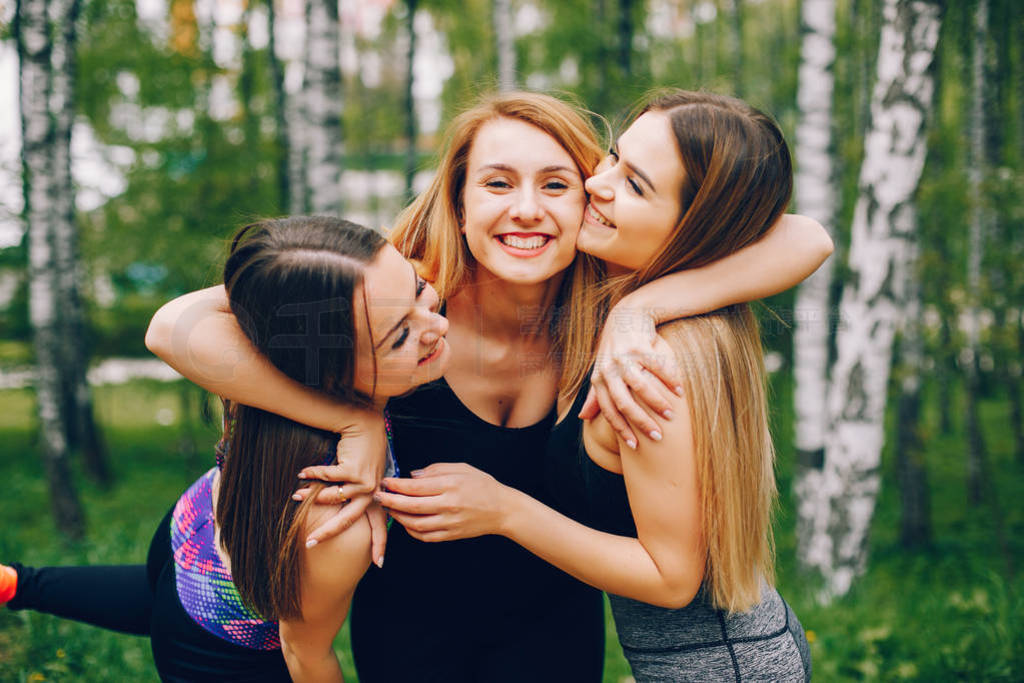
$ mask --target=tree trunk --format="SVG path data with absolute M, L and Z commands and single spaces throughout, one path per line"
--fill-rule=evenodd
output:
M 618 14 L 617 41 L 619 80 L 620 85 L 631 85 L 632 69 L 632 58 L 634 33 L 633 18 L 633 0 L 619 0 Z
M 967 482 L 968 502 L 976 505 L 983 499 L 988 485 L 986 474 L 987 468 L 985 449 L 978 410 L 979 388 L 980 314 L 981 262 L 989 219 L 982 188 L 987 164 L 985 149 L 985 57 L 988 17 L 988 0 L 979 0 L 976 7 L 972 50 L 971 89 L 968 125 L 969 129 L 968 189 L 969 193 L 967 291 L 967 312 L 968 324 L 964 374 L 965 378 L 965 409 Z
M 1024 464 L 1024 420 L 1022 420 L 1021 395 L 1021 384 L 1022 380 L 1021 365 L 1024 354 L 1024 311 L 1014 308 L 1014 321 L 1011 332 L 1015 341 L 1014 345 L 1016 356 L 1014 373 L 1008 387 L 1009 394 L 1011 427 L 1014 439 L 1016 458 L 1018 463 Z
M 416 41 L 415 16 L 417 8 L 417 0 L 406 0 L 407 14 L 406 18 L 407 52 L 405 88 L 405 123 L 406 145 L 405 176 L 405 203 L 410 203 L 415 195 L 414 182 L 417 165 L 417 126 L 414 93 L 413 91 Z M 497 14 L 497 3 L 494 10 Z M 497 29 L 497 18 L 495 20 Z
M 310 210 L 315 214 L 340 215 L 342 208 L 341 185 L 342 158 L 341 101 L 341 81 L 339 47 L 338 6 L 336 0 L 309 0 L 306 9 L 306 37 L 304 103 L 302 114 L 304 121 L 304 141 Z
M 898 399 L 896 424 L 895 457 L 901 506 L 900 537 L 903 546 L 909 548 L 926 547 L 931 541 L 930 494 L 927 477 L 926 450 L 923 444 L 920 419 L 922 380 L 921 374 L 924 355 L 924 342 L 922 334 L 920 273 L 915 249 L 907 269 L 908 277 L 903 325 L 897 345 L 896 371 L 898 380 Z
M 497 55 L 497 65 L 498 87 L 500 91 L 507 91 L 515 89 L 516 85 L 515 73 L 516 69 L 516 58 L 513 29 L 513 23 L 511 7 L 511 0 L 492 0 L 492 23 Z
M 828 355 L 831 315 L 829 298 L 833 269 L 830 258 L 799 287 L 795 301 L 794 365 L 797 465 L 794 486 L 797 502 L 797 525 L 798 557 L 804 567 L 816 566 L 821 560 L 814 557 L 826 549 L 812 545 L 813 538 L 823 538 L 824 528 L 815 530 L 815 526 L 827 522 L 829 500 L 823 493 L 821 482 L 827 422 L 826 406 Z M 796 163 L 795 203 L 797 211 L 820 221 L 836 239 L 833 225 L 838 214 L 832 124 L 835 45 L 835 0 L 804 0 L 801 19 L 803 36 L 797 98 L 799 117 L 796 130 Z
M 275 157 L 278 186 L 278 205 L 284 212 L 291 204 L 291 195 L 289 171 L 290 146 L 289 133 L 286 114 L 287 110 L 283 68 L 277 52 L 276 31 L 277 22 L 274 0 L 266 0 L 268 16 L 268 57 L 270 68 L 273 110 L 275 125 L 276 156 Z
M 840 326 L 828 400 L 831 428 L 827 436 L 822 486 L 831 500 L 827 534 L 811 541 L 813 546 L 823 545 L 819 566 L 826 580 L 825 597 L 845 594 L 866 565 L 867 538 L 880 484 L 880 459 L 883 441 L 883 422 L 895 331 L 905 298 L 906 270 L 916 235 L 913 200 L 926 158 L 926 123 L 931 113 L 934 83 L 930 68 L 939 34 L 940 6 L 923 0 L 885 0 L 876 81 L 872 96 L 871 125 L 865 140 L 865 156 L 859 177 L 859 195 L 853 218 L 849 256 L 850 276 L 840 304 Z
M 68 382 L 68 356 L 61 347 L 61 278 L 58 269 L 58 230 L 55 220 L 67 206 L 61 192 L 71 193 L 71 187 L 60 187 L 69 179 L 57 165 L 63 161 L 55 143 L 57 135 L 57 119 L 50 107 L 61 108 L 64 104 L 55 89 L 62 81 L 54 73 L 54 53 L 64 51 L 65 58 L 60 67 L 66 67 L 67 46 L 54 47 L 65 39 L 64 26 L 52 27 L 48 21 L 46 0 L 18 0 L 14 31 L 17 41 L 20 65 L 20 111 L 22 130 L 22 163 L 29 256 L 29 306 L 37 368 L 36 388 L 41 436 L 41 454 L 50 489 L 52 507 L 58 528 L 71 539 L 80 539 L 84 534 L 84 515 L 70 474 L 66 391 L 74 384 Z M 57 13 L 56 19 L 63 21 L 67 16 Z

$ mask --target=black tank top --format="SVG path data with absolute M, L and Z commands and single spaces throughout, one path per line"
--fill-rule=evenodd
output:
M 421 618 L 425 629 L 467 630 L 498 640 L 523 627 L 522 623 L 541 617 L 556 598 L 562 602 L 568 592 L 595 599 L 598 593 L 504 537 L 492 536 L 438 543 L 424 543 L 414 539 L 396 522 L 389 530 L 384 568 L 370 567 L 356 591 L 352 625 L 354 639 L 361 629 L 364 636 L 378 631 L 383 639 L 397 621 L 405 628 Z M 504 428 L 484 421 L 462 404 L 443 378 L 388 403 L 393 430 L 394 452 L 404 477 L 414 470 L 439 462 L 465 462 L 488 473 L 501 482 L 550 504 L 543 485 L 545 446 L 554 418 L 554 410 L 540 422 L 524 428 Z
M 552 500 L 551 505 L 565 515 L 589 527 L 617 535 L 636 537 L 637 532 L 629 504 L 623 476 L 600 467 L 589 458 L 582 443 L 582 420 L 576 417 L 582 408 L 589 386 L 589 377 L 582 387 L 566 417 L 554 427 L 548 439 L 545 472 L 545 483 Z

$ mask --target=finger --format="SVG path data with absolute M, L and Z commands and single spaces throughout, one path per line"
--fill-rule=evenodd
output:
M 396 512 L 392 512 L 392 517 L 402 525 L 405 529 L 411 533 L 422 534 L 440 530 L 444 528 L 443 522 L 438 515 L 430 515 L 426 516 Z
M 665 397 L 661 390 L 662 382 L 649 372 L 639 369 L 624 376 L 623 379 L 630 390 L 634 405 L 628 406 L 617 406 L 627 419 L 631 419 L 632 412 L 640 409 L 639 402 L 641 401 L 654 412 L 667 419 L 671 419 L 672 415 L 671 404 Z M 631 420 L 631 424 L 635 427 L 640 427 L 639 423 Z M 649 433 L 651 427 L 647 428 L 644 433 Z
M 661 335 L 656 335 L 652 349 L 641 361 L 645 368 L 657 377 L 673 392 L 682 397 L 684 393 L 683 384 L 683 374 L 679 364 L 677 355 L 668 342 Z
M 617 378 L 613 381 L 609 381 L 607 388 L 610 396 L 622 418 L 629 423 L 627 428 L 633 433 L 640 432 L 656 441 L 660 440 L 661 432 L 654 420 L 649 416 L 637 402 L 625 382 L 621 378 Z
M 588 393 L 580 412 L 577 416 L 581 419 L 587 420 L 595 418 L 600 412 L 600 406 L 597 400 L 593 386 L 588 391 Z
M 345 482 L 351 480 L 351 474 L 344 465 L 323 465 L 319 466 L 311 466 L 303 468 L 298 474 L 298 478 L 302 479 L 326 481 L 341 482 Z
M 360 496 L 343 507 L 334 515 L 307 535 L 306 547 L 310 548 L 326 540 L 334 537 L 342 533 L 364 514 L 372 499 L 367 496 Z
M 292 499 L 299 502 L 303 501 L 310 495 L 311 489 L 308 487 L 304 487 L 295 491 L 292 495 Z
M 619 411 L 607 385 L 596 389 L 596 396 L 601 409 L 601 415 L 630 448 L 636 448 L 637 441 L 635 436 L 624 418 Z
M 387 529 L 386 514 L 382 508 L 378 505 L 373 505 L 367 510 L 366 515 L 369 523 L 371 535 L 371 559 L 378 568 L 382 568 L 387 539 Z
M 434 477 L 406 478 L 386 478 L 381 482 L 388 491 L 409 496 L 429 496 L 441 494 L 448 488 L 448 477 L 432 476 Z
M 350 485 L 346 484 L 339 486 L 328 486 L 323 488 L 316 496 L 316 500 L 317 504 L 340 505 L 348 501 L 350 497 L 354 497 L 354 495 L 350 496 Z
M 458 463 L 443 462 L 439 463 L 434 463 L 424 468 L 410 472 L 411 476 L 418 479 L 433 476 L 440 476 L 448 474 L 454 474 L 465 471 L 468 466 L 466 463 Z
M 424 497 L 400 495 L 383 491 L 375 494 L 374 499 L 393 514 L 397 512 L 420 515 L 427 514 L 436 514 L 443 511 L 439 500 L 440 496 L 430 496 Z

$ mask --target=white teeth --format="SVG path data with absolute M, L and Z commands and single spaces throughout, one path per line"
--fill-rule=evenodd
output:
M 526 249 L 537 249 L 543 246 L 547 243 L 549 236 L 543 235 L 537 235 L 529 237 L 521 237 L 516 235 L 506 234 L 498 236 L 502 243 L 513 248 Z
M 615 226 L 598 213 L 589 203 L 587 206 L 587 212 L 592 219 L 601 224 L 609 227 L 614 228 Z

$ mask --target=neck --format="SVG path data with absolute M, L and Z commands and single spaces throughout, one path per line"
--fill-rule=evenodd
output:
M 472 320 L 476 328 L 486 336 L 518 340 L 535 340 L 549 337 L 549 323 L 563 277 L 561 273 L 541 283 L 528 285 L 511 284 L 477 268 L 471 276 L 469 282 L 448 300 L 446 313 L 450 319 L 467 321 Z

